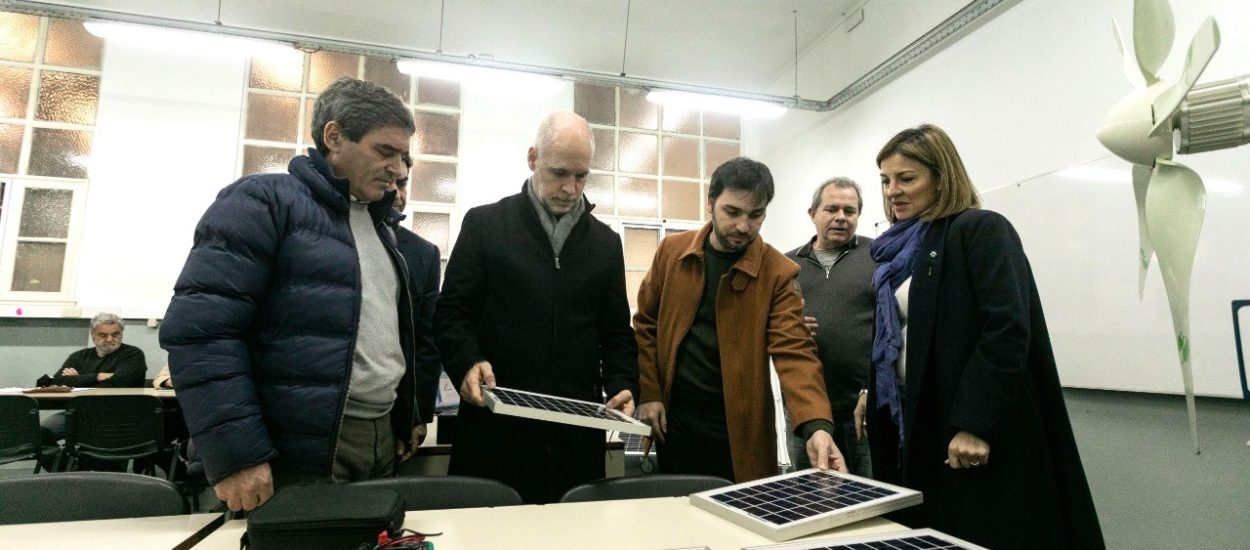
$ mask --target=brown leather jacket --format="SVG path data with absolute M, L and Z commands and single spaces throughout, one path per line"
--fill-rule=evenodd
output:
M 722 279 L 717 296 L 717 332 L 719 340 L 729 438 L 736 482 L 744 482 L 777 474 L 776 438 L 768 359 L 772 356 L 791 417 L 792 429 L 814 419 L 832 419 L 819 360 L 812 339 L 803 321 L 802 301 L 796 278 L 800 268 L 758 236 Z M 638 343 L 641 393 L 638 403 L 662 401 L 668 410 L 678 348 L 693 321 L 704 286 L 703 245 L 712 227 L 709 223 L 696 233 L 692 231 L 668 237 L 661 243 L 640 289 L 634 326 Z

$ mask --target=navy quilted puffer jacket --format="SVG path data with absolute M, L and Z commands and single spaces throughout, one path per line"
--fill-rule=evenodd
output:
M 197 225 L 193 245 L 160 330 L 161 346 L 169 352 L 170 369 L 196 451 L 212 484 L 248 466 L 275 461 L 302 473 L 329 475 L 351 374 L 361 295 L 359 262 L 349 223 L 348 181 L 334 177 L 323 156 L 311 148 L 308 156 L 295 156 L 288 165 L 289 174 L 249 175 L 222 190 Z M 407 365 L 390 418 L 398 441 L 409 442 L 415 414 L 412 314 L 407 285 L 401 285 L 398 321 Z M 394 236 L 382 220 L 389 213 L 393 194 L 389 193 L 368 208 L 394 263 L 406 281 L 406 267 L 395 248 Z

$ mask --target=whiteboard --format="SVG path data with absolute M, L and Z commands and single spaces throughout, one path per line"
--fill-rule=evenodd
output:
M 1183 389 L 1168 303 L 1156 260 L 1151 265 L 1142 297 L 1137 296 L 1138 229 L 1129 163 L 1109 155 L 1027 180 L 982 192 L 985 207 L 1005 214 L 1020 234 L 1038 285 L 1062 382 L 1066 386 L 1182 394 Z M 1191 290 L 1192 361 L 1196 394 L 1240 398 L 1244 396 L 1237 343 L 1233 327 L 1233 301 L 1250 299 L 1250 154 L 1249 147 L 1174 158 L 1202 175 L 1207 189 L 1207 209 L 1194 267 Z

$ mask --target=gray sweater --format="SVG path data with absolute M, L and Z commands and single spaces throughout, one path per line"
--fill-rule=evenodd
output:
M 818 326 L 816 337 L 818 355 L 822 361 L 829 400 L 837 418 L 837 412 L 853 409 L 858 399 L 859 391 L 866 387 L 870 365 L 875 315 L 875 299 L 871 284 L 876 265 L 868 253 L 872 238 L 856 236 L 852 246 L 827 271 L 820 263 L 813 249 L 815 238 L 803 246 L 785 254 L 800 266 L 799 282 L 804 299 L 804 315 L 816 317 Z

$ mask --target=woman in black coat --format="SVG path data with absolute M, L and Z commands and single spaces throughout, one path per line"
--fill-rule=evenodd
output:
M 980 209 L 975 190 L 949 137 L 936 126 L 925 125 L 898 133 L 878 154 L 886 216 L 894 225 L 872 244 L 872 253 L 879 266 L 873 280 L 878 302 L 870 398 L 873 470 L 877 478 L 923 491 L 924 504 L 902 511 L 895 519 L 914 527 L 931 527 L 994 549 L 1031 548 L 1104 548 L 1102 535 L 1065 408 L 1038 292 L 1019 239 L 1010 223 L 1000 214 Z

